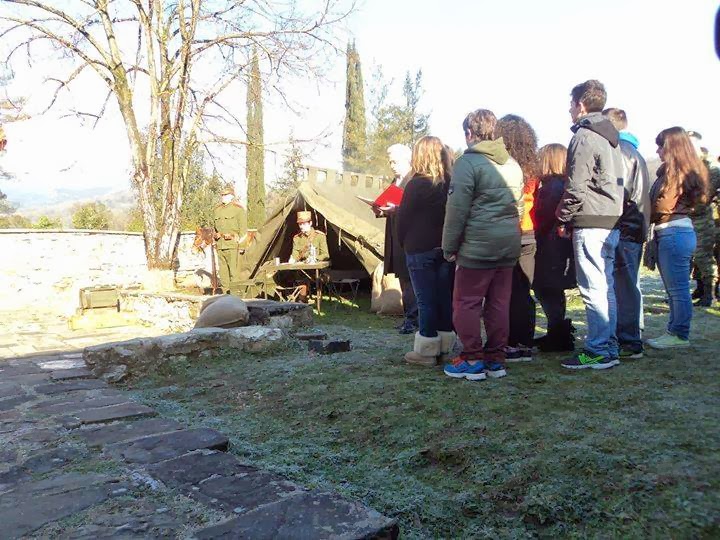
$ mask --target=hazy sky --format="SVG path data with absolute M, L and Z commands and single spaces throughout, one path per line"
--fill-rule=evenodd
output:
M 699 131 L 716 156 L 720 151 L 720 62 L 714 55 L 712 37 L 716 0 L 606 0 L 599 2 L 572 0 L 507 0 L 503 2 L 480 0 L 365 0 L 348 24 L 348 35 L 355 40 L 362 59 L 366 86 L 371 83 L 372 65 L 382 65 L 385 75 L 400 84 L 406 70 L 423 69 L 425 93 L 421 107 L 431 112 L 431 132 L 455 148 L 464 145 L 460 124 L 465 114 L 476 107 L 489 108 L 499 116 L 509 113 L 523 115 L 535 128 L 542 144 L 554 142 L 568 143 L 570 136 L 569 93 L 572 86 L 591 77 L 602 80 L 608 91 L 608 105 L 626 109 L 631 130 L 639 137 L 644 155 L 655 154 L 654 136 L 662 129 L 676 124 Z M 75 96 L 62 102 L 63 108 L 39 118 L 6 126 L 10 142 L 2 165 L 16 174 L 18 180 L 0 183 L 0 189 L 10 194 L 25 191 L 50 192 L 59 188 L 111 187 L 119 190 L 128 188 L 129 162 L 127 142 L 114 102 L 95 131 L 79 125 L 75 117 L 62 118 L 68 107 L 81 105 L 101 95 L 99 86 L 89 80 L 77 88 Z M 315 164 L 338 166 L 344 109 L 344 58 L 338 58 L 325 84 L 292 83 L 292 97 L 302 105 L 299 117 L 269 102 L 265 107 L 266 142 L 286 140 L 291 127 L 298 138 L 311 138 L 322 132 L 330 133 L 320 144 L 307 147 Z M 12 90 L 42 102 L 41 80 L 51 68 L 38 62 L 30 68 L 19 66 Z M 222 172 L 244 187 L 244 158 L 240 151 L 223 162 Z M 268 181 L 284 160 L 280 153 L 267 154 Z

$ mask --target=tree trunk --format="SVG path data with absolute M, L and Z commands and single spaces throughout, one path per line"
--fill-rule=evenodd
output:
M 180 211 L 181 197 L 175 198 L 165 212 L 165 219 L 158 220 L 158 213 L 154 203 L 154 199 L 152 191 L 155 183 L 145 171 L 135 171 L 135 182 L 139 207 L 141 211 L 144 227 L 145 248 L 148 270 L 174 270 L 176 248 L 180 230 Z

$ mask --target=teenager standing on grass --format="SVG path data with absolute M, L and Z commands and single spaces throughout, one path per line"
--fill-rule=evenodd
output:
M 537 137 L 534 130 L 525 119 L 516 115 L 506 115 L 498 121 L 496 128 L 496 137 L 502 138 L 509 153 L 520 166 L 523 173 L 523 189 L 519 207 L 521 231 L 521 255 L 513 271 L 510 305 L 510 326 L 506 358 L 507 362 L 533 361 L 532 352 L 536 319 L 536 305 L 531 293 L 535 270 L 536 240 L 534 226 L 534 201 L 537 189 L 539 172 L 537 149 Z
M 569 145 L 567 167 L 569 177 L 564 194 L 555 214 L 561 224 L 558 232 L 562 236 L 569 236 L 572 230 L 578 287 L 585 306 L 587 325 L 587 334 L 583 351 L 578 352 L 574 357 L 562 362 L 562 366 L 569 369 L 607 369 L 619 364 L 616 333 L 617 311 L 613 275 L 616 249 L 619 241 L 618 221 L 623 211 L 623 169 L 618 130 L 601 115 L 607 98 L 604 86 L 598 80 L 589 80 L 572 88 L 570 112 L 574 124 L 572 128 L 574 135 Z
M 685 130 L 679 127 L 664 129 L 657 137 L 658 155 L 663 163 L 658 171 L 658 178 L 651 190 L 650 196 L 652 208 L 651 219 L 654 229 L 657 265 L 669 298 L 670 315 L 666 335 L 646 341 L 649 346 L 659 349 L 688 347 L 693 306 L 689 290 L 689 281 L 691 260 L 697 244 L 696 234 L 690 216 L 694 208 L 707 202 L 709 195 L 708 171 L 697 155 Z
M 574 339 L 572 321 L 566 318 L 566 301 L 565 290 L 577 288 L 572 239 L 560 237 L 557 231 L 558 224 L 555 213 L 566 187 L 567 177 L 566 172 L 567 148 L 560 144 L 548 144 L 539 150 L 540 180 L 534 203 L 535 231 L 537 250 L 535 257 L 535 278 L 533 284 L 535 296 L 540 303 L 547 318 L 547 334 L 534 340 L 540 351 L 547 352 L 565 352 L 574 350 Z
M 445 366 L 444 373 L 450 377 L 482 380 L 489 376 L 495 378 L 507 375 L 504 367 L 509 328 L 509 307 L 513 269 L 520 255 L 520 228 L 518 202 L 522 197 L 523 175 L 520 166 L 510 156 L 502 139 L 495 139 L 496 117 L 490 110 L 480 109 L 467 115 L 463 123 L 463 129 L 468 147 L 455 163 L 450 184 L 442 239 L 442 246 L 446 260 L 457 263 L 453 299 L 453 323 L 464 350 L 452 363 Z M 487 338 L 484 345 L 482 340 L 481 323 L 484 319 Z
M 397 228 L 398 240 L 406 255 L 406 262 L 418 306 L 419 329 L 415 334 L 413 350 L 405 355 L 406 362 L 417 365 L 435 366 L 440 355 L 448 354 L 455 342 L 455 335 L 452 329 L 452 294 L 454 270 L 454 264 L 445 260 L 441 247 L 442 234 L 449 180 L 447 167 L 450 163 L 449 156 L 445 156 L 446 150 L 438 137 L 425 136 L 418 140 L 413 149 L 411 163 L 411 178 L 405 187 L 402 203 L 399 208 L 397 218 Z

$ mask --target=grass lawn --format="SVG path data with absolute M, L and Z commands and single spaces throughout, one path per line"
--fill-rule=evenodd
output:
M 133 392 L 161 413 L 196 425 L 216 428 L 231 436 L 232 451 L 246 461 L 283 474 L 310 487 L 328 488 L 362 501 L 386 515 L 399 518 L 402 538 L 461 538 L 469 537 L 720 538 L 720 376 L 720 311 L 695 308 L 693 348 L 679 352 L 647 352 L 645 359 L 627 361 L 612 370 L 571 372 L 559 367 L 560 355 L 542 354 L 532 363 L 511 366 L 505 379 L 476 382 L 450 380 L 438 369 L 408 367 L 401 361 L 412 340 L 393 331 L 395 320 L 379 318 L 363 309 L 344 307 L 318 317 L 318 325 L 333 337 L 353 339 L 353 352 L 322 357 L 310 356 L 298 342 L 272 355 L 235 357 L 225 354 L 211 360 L 175 365 L 172 370 L 133 384 Z M 660 336 L 668 314 L 656 278 L 646 277 L 646 336 Z M 581 304 L 571 300 L 572 316 L 581 333 L 584 328 Z

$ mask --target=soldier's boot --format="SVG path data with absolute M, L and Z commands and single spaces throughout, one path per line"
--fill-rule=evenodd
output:
M 703 293 L 702 297 L 697 300 L 693 305 L 700 307 L 711 307 L 713 303 L 713 281 L 703 282 Z
M 698 300 L 704 297 L 704 284 L 702 280 L 698 278 L 696 278 L 696 287 L 692 294 L 691 298 L 694 300 Z
M 441 336 L 431 337 L 427 337 L 421 336 L 419 332 L 416 332 L 414 342 L 413 351 L 406 353 L 404 357 L 406 362 L 409 364 L 429 367 L 436 366 L 441 347 Z
M 452 352 L 454 347 L 457 340 L 456 333 L 451 331 L 438 331 L 441 340 L 440 349 L 440 354 L 438 358 L 439 362 L 442 364 L 449 362 L 453 357 Z

